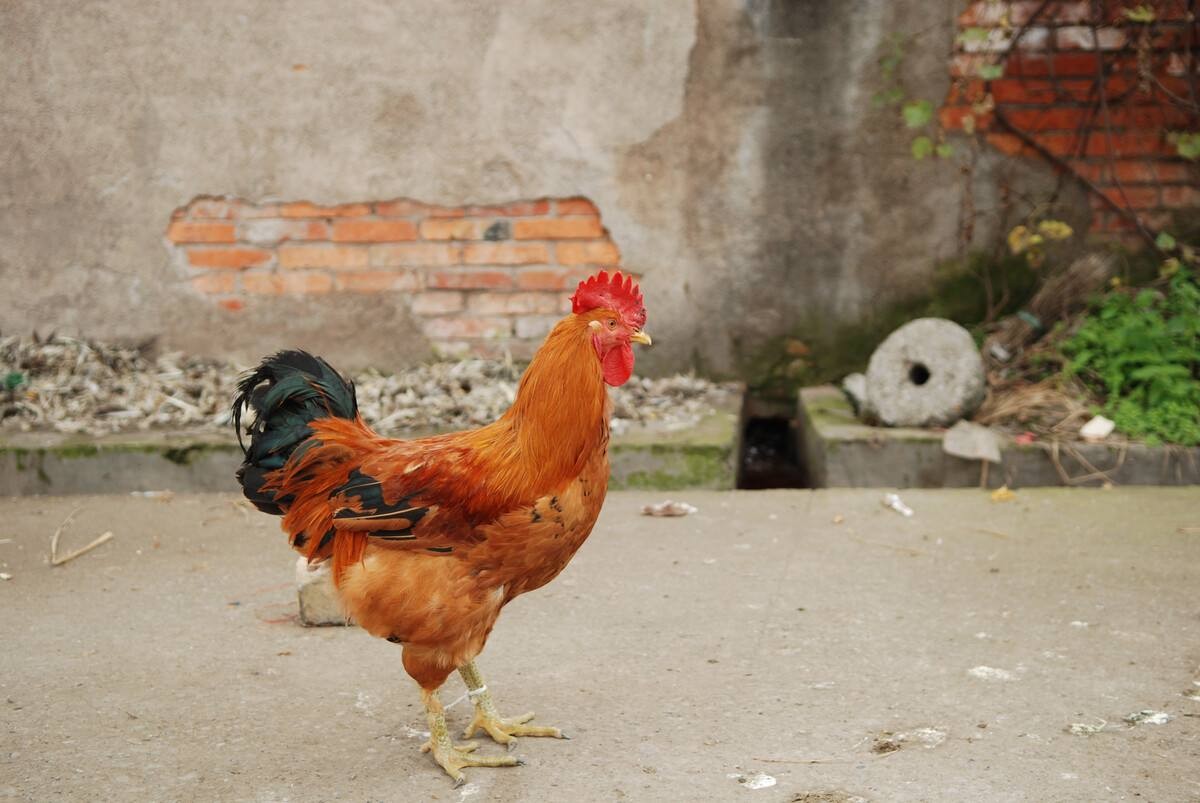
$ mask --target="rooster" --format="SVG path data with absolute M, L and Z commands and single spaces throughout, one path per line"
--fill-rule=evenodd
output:
M 649 345 L 643 296 L 631 277 L 601 272 L 580 283 L 572 298 L 572 312 L 553 327 L 522 376 L 513 405 L 499 420 L 480 429 L 405 441 L 379 436 L 358 415 L 354 389 L 326 361 L 301 351 L 285 351 L 268 358 L 240 382 L 234 405 L 234 423 L 245 457 L 237 476 L 248 499 L 261 511 L 281 516 L 292 547 L 313 563 L 328 560 L 344 612 L 370 634 L 401 646 L 404 670 L 419 684 L 431 738 L 422 746 L 458 785 L 464 782 L 463 767 L 516 765 L 515 757 L 475 755 L 475 743 L 453 744 L 437 692 L 452 671 L 459 671 L 475 708 L 464 736 L 468 739 L 480 730 L 511 751 L 518 736 L 564 737 L 560 729 L 529 724 L 532 714 L 502 719 L 475 662 L 503 607 L 517 596 L 545 585 L 559 574 L 592 531 L 607 490 L 610 403 L 604 385 L 619 386 L 630 378 L 634 364 L 633 343 Z M 242 443 L 241 416 L 247 405 L 255 412 Z

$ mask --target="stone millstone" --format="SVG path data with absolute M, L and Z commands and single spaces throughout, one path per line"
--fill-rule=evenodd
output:
M 950 320 L 923 317 L 903 325 L 886 338 L 872 355 L 866 375 L 867 393 L 870 406 L 883 424 L 891 426 L 948 426 L 974 412 L 982 402 L 986 393 L 985 370 L 980 354 L 969 332 Z

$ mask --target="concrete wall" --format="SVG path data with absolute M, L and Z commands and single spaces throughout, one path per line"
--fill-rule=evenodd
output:
M 236 196 L 254 203 L 296 199 L 328 204 L 406 197 L 444 205 L 503 203 L 528 198 L 585 196 L 595 202 L 627 268 L 642 273 L 656 346 L 638 365 L 654 372 L 690 368 L 732 375 L 771 337 L 784 333 L 827 333 L 925 287 L 937 261 L 955 254 L 965 192 L 984 210 L 998 205 L 999 172 L 1018 168 L 984 156 L 969 187 L 950 163 L 914 163 L 894 112 L 872 107 L 882 43 L 889 33 L 930 29 L 904 66 L 905 79 L 922 97 L 944 98 L 957 2 L 921 0 L 698 0 L 535 0 L 508 2 L 350 0 L 338 3 L 212 0 L 195 4 L 41 0 L 0 5 L 0 332 L 54 329 L 105 338 L 160 337 L 164 346 L 250 358 L 281 345 L 301 344 L 348 363 L 393 366 L 427 355 L 429 346 L 396 294 L 263 298 L 239 310 L 224 309 L 196 292 L 170 259 L 164 234 L 173 212 L 200 195 Z M 1049 182 L 1049 175 L 1031 167 L 1010 180 L 1021 186 Z M 980 242 L 993 235 L 1000 221 L 985 217 L 974 231 Z

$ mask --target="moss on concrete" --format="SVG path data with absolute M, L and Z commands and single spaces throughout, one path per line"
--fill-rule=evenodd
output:
M 720 445 L 649 444 L 645 445 L 615 445 L 610 451 L 613 469 L 609 485 L 614 489 L 641 489 L 674 490 L 692 488 L 733 488 L 735 480 L 732 444 Z
M 826 316 L 816 313 L 808 320 L 797 323 L 787 334 L 774 338 L 744 359 L 750 392 L 765 398 L 794 399 L 798 387 L 823 384 L 865 367 L 872 352 L 891 331 L 914 318 L 933 317 L 948 318 L 970 329 L 983 321 L 988 311 L 984 280 L 990 281 L 998 297 L 1007 289 L 1009 300 L 998 312 L 1002 316 L 1021 308 L 1036 289 L 1039 278 L 1023 258 L 1006 255 L 998 258 L 974 252 L 964 259 L 947 260 L 939 265 L 929 292 L 879 309 L 859 322 L 828 328 Z M 797 354 L 796 342 L 802 344 L 807 354 Z
M 136 440 L 129 436 L 103 438 L 91 441 L 49 433 L 25 433 L 9 443 L 0 443 L 0 487 L 10 493 L 43 493 L 49 488 L 64 493 L 136 489 L 167 482 L 175 490 L 203 490 L 233 488 L 233 471 L 240 457 L 239 446 L 232 440 L 206 440 L 193 434 L 172 437 L 172 433 L 144 433 Z M 653 426 L 634 428 L 614 440 L 609 450 L 613 466 L 612 487 L 672 490 L 686 488 L 733 488 L 735 481 L 736 415 L 726 410 L 708 416 L 686 431 L 669 431 Z

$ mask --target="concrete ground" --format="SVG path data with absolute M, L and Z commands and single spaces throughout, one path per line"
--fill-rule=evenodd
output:
M 414 801 L 1008 801 L 1200 801 L 1200 489 L 1024 490 L 1003 504 L 978 491 L 910 491 L 902 496 L 917 513 L 908 519 L 882 507 L 878 491 L 687 492 L 698 513 L 678 520 L 641 517 L 639 507 L 663 494 L 612 494 L 592 539 L 556 583 L 509 606 L 480 662 L 491 688 L 507 714 L 531 709 L 573 735 L 573 741 L 523 739 L 516 750 L 529 763 L 514 769 L 467 769 L 469 783 L 458 790 L 418 749 L 425 726 L 415 687 L 401 672 L 398 648 L 349 628 L 302 629 L 294 622 L 293 561 L 273 518 L 244 510 L 228 495 L 183 495 L 164 501 L 126 496 L 12 499 L 2 502 L 0 601 L 0 795 L 22 800 Z M 62 537 L 61 551 L 111 529 L 114 540 L 59 568 L 46 565 L 50 535 L 77 503 L 83 506 Z M 456 677 L 442 694 L 460 728 L 470 713 Z M 1123 718 L 1142 709 L 1165 714 L 1165 724 L 1133 724 Z

